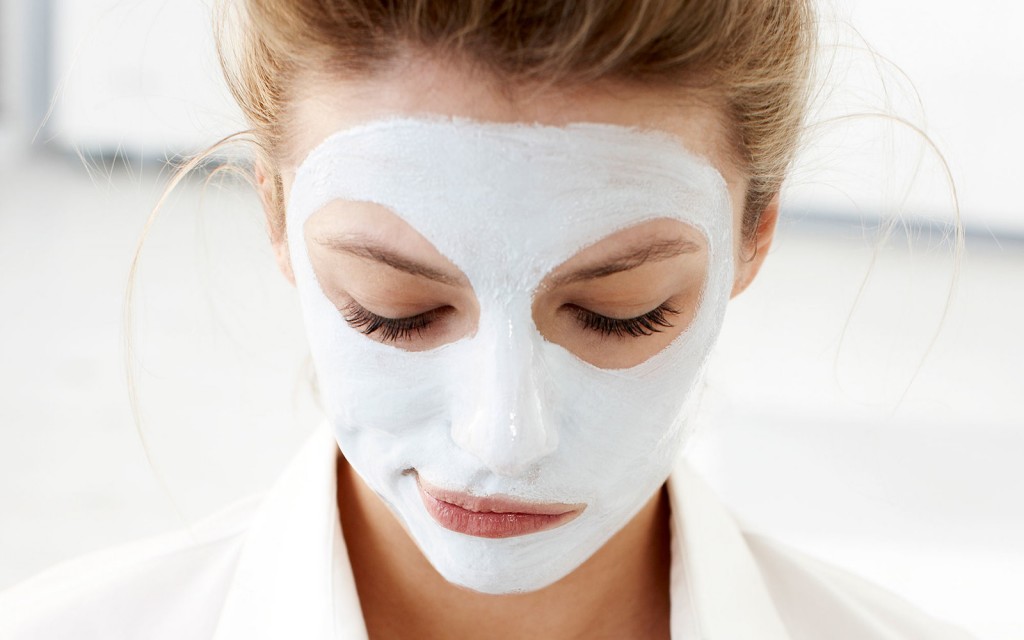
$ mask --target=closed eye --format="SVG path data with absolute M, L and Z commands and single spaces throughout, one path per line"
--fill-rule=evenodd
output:
M 365 335 L 377 334 L 377 338 L 383 342 L 401 342 L 411 340 L 413 336 L 417 338 L 436 321 L 454 310 L 451 306 L 440 307 L 417 315 L 400 318 L 390 318 L 373 313 L 357 303 L 352 301 L 340 309 L 344 320 L 351 326 Z
M 673 326 L 667 317 L 676 315 L 680 312 L 671 307 L 666 302 L 654 309 L 637 317 L 621 319 L 605 316 L 575 305 L 566 305 L 584 329 L 596 332 L 605 336 L 613 336 L 621 338 L 631 337 L 636 338 L 653 335 Z
M 454 311 L 453 306 L 440 307 L 417 315 L 398 318 L 385 317 L 374 313 L 352 300 L 339 310 L 347 323 L 367 336 L 373 335 L 382 342 L 389 343 L 405 342 L 419 338 L 437 321 Z M 651 311 L 633 318 L 612 318 L 572 304 L 566 305 L 582 328 L 608 337 L 627 338 L 638 338 L 652 335 L 673 326 L 668 317 L 680 313 L 665 302 Z

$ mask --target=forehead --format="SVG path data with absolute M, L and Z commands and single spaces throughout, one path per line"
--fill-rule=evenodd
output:
M 663 130 L 682 140 L 689 151 L 708 159 L 740 194 L 745 186 L 743 173 L 735 164 L 724 110 L 695 90 L 671 90 L 604 81 L 581 87 L 559 89 L 501 85 L 498 80 L 465 64 L 423 56 L 397 58 L 391 66 L 370 77 L 342 79 L 309 74 L 297 78 L 282 137 L 286 146 L 278 151 L 285 185 L 292 180 L 296 167 L 317 144 L 336 131 L 388 116 L 449 116 L 496 123 L 533 123 L 560 127 L 573 122 L 591 122 Z
M 335 199 L 381 204 L 405 220 L 464 272 L 477 289 L 507 293 L 532 291 L 544 275 L 582 249 L 615 232 L 647 220 L 666 218 L 685 222 L 705 235 L 712 251 L 729 246 L 730 202 L 723 177 L 709 163 L 685 149 L 676 138 L 659 130 L 644 130 L 600 123 L 575 123 L 562 127 L 517 123 L 484 123 L 463 119 L 387 118 L 335 132 L 316 147 L 301 163 L 288 196 L 288 238 L 301 243 L 306 219 Z

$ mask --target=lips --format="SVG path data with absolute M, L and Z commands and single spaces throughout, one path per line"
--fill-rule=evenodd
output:
M 486 496 L 475 496 L 460 492 L 443 489 L 429 484 L 417 475 L 416 479 L 419 492 L 426 510 L 437 523 L 449 530 L 477 537 L 488 538 L 507 538 L 535 533 L 560 526 L 572 520 L 582 512 L 585 504 L 539 503 L 528 502 L 498 495 Z

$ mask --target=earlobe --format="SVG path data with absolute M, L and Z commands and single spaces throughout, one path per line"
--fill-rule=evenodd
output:
M 279 269 L 288 281 L 294 286 L 295 280 L 291 264 L 284 227 L 278 220 L 283 213 L 279 210 L 277 187 L 278 181 L 268 175 L 268 173 L 260 163 L 256 163 L 254 171 L 256 186 L 264 210 L 266 229 L 273 248 L 275 259 Z
M 738 261 L 731 298 L 737 296 L 746 289 L 758 273 L 770 249 L 777 225 L 779 213 L 779 197 L 777 193 L 762 212 L 753 238 L 748 241 L 744 241 L 744 245 L 750 246 L 750 259 L 742 259 Z

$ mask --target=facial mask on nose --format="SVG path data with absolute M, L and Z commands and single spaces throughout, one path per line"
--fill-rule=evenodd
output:
M 575 570 L 630 520 L 665 481 L 684 442 L 695 387 L 721 325 L 732 286 L 732 210 L 724 179 L 708 162 L 686 150 L 678 139 L 666 133 L 605 124 L 576 123 L 561 127 L 436 118 L 400 118 L 374 121 L 329 135 L 299 166 L 287 201 L 288 242 L 309 341 L 325 407 L 343 454 L 367 485 L 385 501 L 435 568 L 449 581 L 485 593 L 508 593 L 541 589 Z M 706 236 L 708 261 L 700 305 L 689 327 L 662 351 L 629 369 L 599 369 L 539 335 L 530 308 L 540 280 L 582 249 L 622 229 L 656 218 L 680 220 Z M 426 238 L 468 278 L 480 307 L 479 321 L 474 334 L 431 350 L 413 352 L 374 340 L 349 325 L 321 289 L 309 258 L 302 226 L 310 216 L 335 199 L 373 202 L 388 208 Z M 586 504 L 580 515 L 557 528 L 495 540 L 442 528 L 426 511 L 412 470 L 434 486 L 477 496 L 501 495 L 536 503 Z

